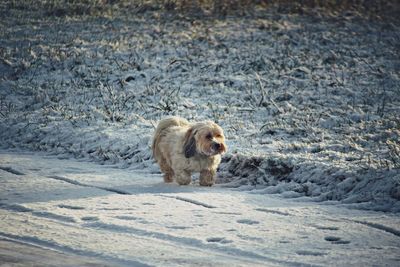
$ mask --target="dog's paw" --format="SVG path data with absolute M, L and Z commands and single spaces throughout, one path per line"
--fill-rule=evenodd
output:
M 200 186 L 212 186 L 215 182 L 215 171 L 213 170 L 204 170 L 200 172 L 200 175 L 199 180 Z
M 200 179 L 200 186 L 206 186 L 210 187 L 215 184 L 214 183 L 213 181 L 201 181 Z
M 191 181 L 189 180 L 177 180 L 177 183 L 180 185 L 189 185 Z
M 173 178 L 171 174 L 167 173 L 168 174 L 164 174 L 163 179 L 164 177 L 164 182 L 167 183 L 171 183 L 173 182 Z
M 187 185 L 191 183 L 191 176 L 192 175 L 184 173 L 186 174 L 184 174 L 176 175 L 176 182 L 180 185 Z

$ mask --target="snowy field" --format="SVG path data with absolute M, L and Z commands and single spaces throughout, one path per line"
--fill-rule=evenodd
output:
M 40 254 L 34 252 L 22 255 L 39 266 L 60 266 L 55 259 L 66 258 L 65 266 L 87 265 L 92 266 L 315 266 L 399 266 L 400 230 L 400 217 L 395 214 L 371 211 L 350 210 L 337 205 L 329 205 L 283 198 L 279 196 L 231 190 L 220 186 L 206 188 L 195 185 L 185 186 L 163 183 L 159 174 L 155 175 L 146 170 L 136 171 L 116 168 L 112 166 L 103 166 L 83 160 L 63 160 L 41 154 L 1 151 L 0 156 L 0 175 L 1 179 L 0 196 L 0 239 L 10 240 L 19 246 L 34 245 L 34 249 L 41 249 Z M 4 251 L 0 244 L 0 259 L 6 261 L 19 252 L 18 248 Z
M 0 135 L 2 147 L 45 151 L 63 158 L 86 158 L 102 164 L 115 164 L 120 167 L 134 166 L 157 172 L 149 149 L 151 136 L 158 120 L 169 115 L 177 115 L 192 120 L 212 119 L 225 129 L 230 149 L 221 166 L 218 182 L 235 188 L 256 189 L 261 193 L 279 193 L 289 197 L 306 197 L 318 201 L 337 201 L 357 208 L 400 212 L 400 118 L 400 56 L 399 20 L 365 19 L 353 11 L 334 16 L 310 10 L 305 15 L 278 13 L 277 9 L 254 9 L 246 16 L 198 19 L 139 9 L 114 9 L 94 15 L 82 15 L 76 10 L 54 8 L 50 14 L 41 6 L 6 1 L 1 3 L 0 60 Z
M 60 5 L 61 1 L 29 1 L 0 1 L 0 239 L 0 259 L 30 260 L 17 253 L 23 247 L 34 254 L 48 251 L 50 266 L 52 257 L 65 257 L 66 265 L 212 265 L 216 264 L 249 266 L 264 265 L 399 265 L 400 155 L 400 24 L 399 18 L 367 17 L 355 11 L 337 13 L 311 9 L 293 12 L 276 7 L 255 7 L 242 14 L 197 18 L 184 13 L 168 12 L 147 5 L 135 6 L 135 1 L 125 1 L 106 7 L 84 5 Z M 218 171 L 217 185 L 212 188 L 200 188 L 196 177 L 189 187 L 163 184 L 159 168 L 152 158 L 150 147 L 153 131 L 159 119 L 172 115 L 184 117 L 190 121 L 213 120 L 224 128 L 228 147 Z M 14 257 L 5 252 L 11 243 L 17 248 Z M 76 263 L 68 254 L 81 256 Z

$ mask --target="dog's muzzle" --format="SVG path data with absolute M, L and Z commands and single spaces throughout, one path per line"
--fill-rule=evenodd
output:
M 212 144 L 212 149 L 216 152 L 220 152 L 222 149 L 222 145 L 220 143 L 214 142 Z

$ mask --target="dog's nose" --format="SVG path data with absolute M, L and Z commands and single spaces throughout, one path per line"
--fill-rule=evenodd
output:
M 220 150 L 221 146 L 221 144 L 216 142 L 215 141 L 212 145 L 213 150 L 218 151 Z

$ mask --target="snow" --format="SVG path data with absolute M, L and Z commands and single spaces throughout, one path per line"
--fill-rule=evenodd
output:
M 48 264 L 61 255 L 67 259 L 74 255 L 80 255 L 74 260 L 83 263 L 93 261 L 107 265 L 126 266 L 206 266 L 213 265 L 230 266 L 297 266 L 334 265 L 395 266 L 399 262 L 398 252 L 400 245 L 400 218 L 397 214 L 346 209 L 338 205 L 330 205 L 266 194 L 253 194 L 247 191 L 236 191 L 218 185 L 211 188 L 204 188 L 197 185 L 183 186 L 163 183 L 161 175 L 152 173 L 148 170 L 139 172 L 131 168 L 125 169 L 103 166 L 83 160 L 59 159 L 44 154 L 0 151 L 0 175 L 1 179 L 0 196 L 1 239 L 15 242 L 16 250 L 11 253 L 5 249 L 0 249 L 0 255 L 14 256 L 22 260 L 27 257 L 17 256 L 19 247 L 34 245 L 40 252 L 32 252 L 31 261 Z
M 310 196 L 318 201 L 338 201 L 363 209 L 399 211 L 400 167 L 399 127 L 400 101 L 397 43 L 399 26 L 396 22 L 381 20 L 371 21 L 351 13 L 334 17 L 312 12 L 308 15 L 280 14 L 272 9 L 255 11 L 254 16 L 191 21 L 183 18 L 164 18 L 151 12 L 131 17 L 124 13 L 90 19 L 83 17 L 38 18 L 36 13 L 15 9 L 10 13 L 27 12 L 22 16 L 7 15 L 3 20 L 2 66 L 5 70 L 0 83 L 0 134 L 2 147 L 45 151 L 63 158 L 88 158 L 101 164 L 115 164 L 124 168 L 134 165 L 139 169 L 159 170 L 152 159 L 149 147 L 152 134 L 157 121 L 168 115 L 177 115 L 192 120 L 212 119 L 224 128 L 230 149 L 221 166 L 219 182 L 246 189 L 268 187 L 264 192 L 285 193 L 286 197 Z M 24 36 L 30 42 L 21 42 L 19 36 Z
M 16 242 L 9 239 L 0 239 L 0 260 L 4 266 L 41 266 L 45 267 L 56 266 L 104 266 L 112 263 L 103 261 L 96 260 L 89 257 L 74 255 L 66 255 L 65 253 L 61 253 L 53 249 L 45 248 L 33 244 Z M 40 255 L 40 258 L 37 256 Z
M 333 16 L 313 9 L 303 14 L 282 13 L 274 7 L 253 10 L 251 16 L 229 16 L 225 18 L 192 19 L 181 15 L 167 16 L 156 10 L 132 14 L 117 8 L 109 13 L 48 16 L 42 8 L 23 9 L 33 3 L 28 1 L 16 6 L 6 1 L 0 5 L 0 147 L 4 151 L 0 160 L 0 211 L 5 219 L 2 237 L 25 243 L 33 243 L 85 256 L 104 255 L 103 261 L 111 260 L 117 264 L 183 265 L 185 249 L 190 249 L 191 265 L 211 263 L 205 255 L 211 253 L 214 261 L 223 265 L 257 265 L 267 261 L 268 265 L 329 264 L 330 260 L 339 264 L 396 265 L 399 259 L 390 250 L 398 248 L 397 216 L 400 211 L 400 121 L 399 24 L 397 20 L 365 18 L 351 11 Z M 150 146 L 153 132 L 159 120 L 170 115 L 181 116 L 191 121 L 214 120 L 224 129 L 229 149 L 218 170 L 217 187 L 201 189 L 195 176 L 193 185 L 182 187 L 161 183 L 159 168 L 152 158 Z M 123 243 L 112 256 L 106 246 L 113 242 Z M 347 247 L 360 244 L 363 249 L 346 254 Z M 77 240 L 65 240 L 63 226 L 68 234 L 80 236 Z M 129 238 L 130 233 L 144 242 L 138 249 L 135 240 Z M 18 227 L 18 222 L 31 221 L 31 228 Z M 150 236 L 166 244 L 155 248 Z M 291 230 L 290 223 L 292 219 L 303 228 Z M 376 241 L 366 236 L 367 231 L 376 231 Z M 158 255 L 152 262 L 143 252 Z M 347 228 L 350 236 L 334 234 Z M 100 232 L 106 234 L 104 248 Z M 379 256 L 372 259 L 366 252 Z M 304 231 L 303 239 L 297 231 Z M 39 228 L 42 223 L 49 229 Z

